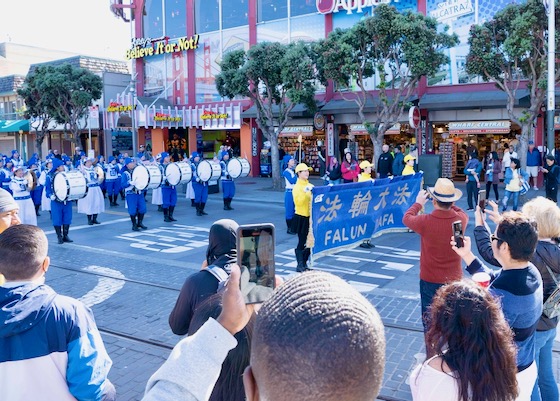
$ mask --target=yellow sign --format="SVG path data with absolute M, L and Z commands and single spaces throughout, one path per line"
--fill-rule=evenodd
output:
M 146 38 L 141 38 L 133 39 L 132 44 L 132 48 L 126 51 L 125 57 L 127 60 L 147 57 L 156 55 L 173 53 L 198 49 L 199 35 L 194 35 L 190 38 L 186 37 L 178 38 L 177 43 L 168 43 L 169 38 L 165 37 L 156 39 Z
M 110 112 L 125 112 L 134 110 L 132 105 L 124 105 L 120 103 L 115 102 L 111 102 L 105 111 Z
M 154 121 L 164 121 L 177 122 L 181 121 L 181 117 L 177 116 L 173 117 L 167 114 L 157 112 L 154 117 Z
M 204 111 L 200 118 L 203 120 L 212 119 L 226 119 L 230 116 L 229 115 L 228 113 L 216 113 L 209 111 Z

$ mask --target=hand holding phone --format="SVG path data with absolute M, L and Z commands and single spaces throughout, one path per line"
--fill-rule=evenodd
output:
M 485 212 L 486 200 L 486 190 L 480 190 L 478 193 L 478 205 L 483 213 Z
M 240 287 L 247 304 L 262 303 L 270 297 L 275 287 L 275 263 L 274 258 L 275 246 L 275 229 L 273 224 L 265 224 L 245 225 L 239 227 L 237 231 L 237 260 L 238 264 L 241 268 L 241 274 Z
M 460 221 L 456 221 L 452 223 L 453 233 L 453 237 L 457 248 L 461 248 L 464 247 L 462 222 Z

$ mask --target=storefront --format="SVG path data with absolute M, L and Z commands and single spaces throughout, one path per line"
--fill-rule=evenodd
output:
M 279 135 L 279 144 L 286 154 L 292 155 L 298 162 L 302 162 L 313 168 L 311 174 L 320 174 L 321 166 L 319 152 L 323 152 L 324 157 L 325 155 L 323 147 L 325 144 L 325 129 L 320 130 L 316 129 L 314 125 L 298 125 L 296 126 L 286 126 Z
M 28 120 L 0 120 L 0 153 L 6 155 L 11 155 L 11 151 L 19 148 L 22 159 L 26 160 L 29 155 L 28 148 L 29 124 Z

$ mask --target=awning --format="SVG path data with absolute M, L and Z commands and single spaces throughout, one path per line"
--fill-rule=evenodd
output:
M 296 137 L 300 135 L 305 136 L 312 136 L 313 134 L 313 126 L 287 126 L 280 132 L 279 136 L 282 137 Z
M 354 135 L 369 135 L 366 128 L 363 124 L 351 124 L 349 128 L 349 132 Z M 396 124 L 390 127 L 385 133 L 385 135 L 400 134 L 401 127 L 401 123 L 396 123 Z
M 504 91 L 497 90 L 492 91 L 480 91 L 467 93 L 461 92 L 456 93 L 434 94 L 425 94 L 420 100 L 419 105 L 420 109 L 435 110 L 476 109 L 485 108 L 505 107 L 507 102 L 507 96 Z M 516 99 L 515 106 L 528 106 L 528 98 L 529 92 L 526 90 L 519 90 L 516 94 Z
M 29 121 L 27 120 L 0 120 L 0 133 L 17 132 L 21 130 L 27 132 L 29 132 Z
M 347 114 L 356 113 L 358 110 L 358 106 L 355 101 L 351 100 L 343 100 L 339 99 L 337 100 L 330 100 L 326 105 L 321 108 L 321 113 L 326 114 Z M 368 97 L 364 108 L 364 113 L 374 113 L 381 104 L 378 97 L 374 98 Z M 408 102 L 414 102 L 418 100 L 418 96 L 414 95 L 408 99 Z

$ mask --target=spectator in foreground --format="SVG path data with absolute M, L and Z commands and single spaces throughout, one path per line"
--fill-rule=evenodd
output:
M 0 234 L 4 231 L 11 226 L 21 224 L 18 213 L 19 211 L 19 207 L 9 192 L 5 190 L 0 188 Z M 4 276 L 0 273 L 0 286 L 5 282 Z
M 504 315 L 510 327 L 514 333 L 514 338 L 517 349 L 517 380 L 520 391 L 517 401 L 529 401 L 537 376 L 537 369 L 535 361 L 535 333 L 543 308 L 543 288 L 541 276 L 537 269 L 531 262 L 538 240 L 538 235 L 535 222 L 520 213 L 511 212 L 504 214 L 496 229 L 494 234 L 490 236 L 491 245 L 494 256 L 503 269 L 495 271 L 485 266 L 471 251 L 471 241 L 469 237 L 464 236 L 464 247 L 457 248 L 455 240 L 451 240 L 452 248 L 464 261 L 467 265 L 467 271 L 472 274 L 479 272 L 484 272 L 490 275 L 490 282 L 489 291 L 500 301 Z
M 107 377 L 112 363 L 106 351 L 91 310 L 79 301 L 56 293 L 52 288 L 44 284 L 46 273 L 49 267 L 48 244 L 46 236 L 40 228 L 29 225 L 18 225 L 9 228 L 0 235 L 0 271 L 5 277 L 6 281 L 0 288 L 0 399 L 13 401 L 24 400 L 82 400 L 111 401 L 115 399 L 115 389 Z
M 436 354 L 414 369 L 411 375 L 410 384 L 414 401 L 482 401 L 491 400 L 514 401 L 518 394 L 516 375 L 516 351 L 513 341 L 513 335 L 506 321 L 498 303 L 487 290 L 471 281 L 463 280 L 446 285 L 438 290 L 433 300 L 430 311 L 431 325 L 426 337 Z
M 277 289 L 269 300 L 265 302 L 256 317 L 251 347 L 251 363 L 244 373 L 244 384 L 247 400 L 253 401 L 260 400 L 274 401 L 287 400 L 310 401 L 372 401 L 377 396 L 382 381 L 385 359 L 385 341 L 383 324 L 377 312 L 370 302 L 340 278 L 324 272 L 306 272 L 291 279 Z M 235 347 L 236 341 L 233 335 L 243 329 L 251 317 L 254 305 L 245 305 L 239 286 L 240 272 L 238 265 L 233 265 L 228 283 L 223 295 L 223 309 L 217 319 L 209 319 L 196 334 L 179 341 L 168 359 L 149 380 L 143 401 L 184 401 L 208 399 L 220 372 L 222 363 L 230 349 Z

